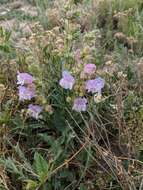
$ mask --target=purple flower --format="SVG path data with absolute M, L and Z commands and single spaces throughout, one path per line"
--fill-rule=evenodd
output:
M 70 89 L 71 90 L 75 82 L 75 80 L 73 76 L 67 71 L 63 71 L 62 76 L 62 78 L 59 82 L 60 86 L 61 86 L 65 89 Z
M 21 85 L 28 84 L 32 84 L 32 83 L 34 80 L 34 78 L 32 77 L 33 76 L 27 73 L 18 73 L 17 78 L 17 84 Z
M 40 118 L 39 117 L 39 115 L 42 111 L 42 106 L 30 104 L 28 107 L 28 114 L 32 117 L 36 119 Z
M 30 85 L 26 87 L 24 86 L 20 86 L 18 87 L 19 91 L 19 100 L 22 101 L 27 100 L 31 100 L 34 96 L 35 98 L 36 90 L 35 85 L 33 84 Z
M 97 92 L 99 94 L 101 94 L 101 91 L 105 84 L 104 78 L 103 80 L 101 77 L 97 77 L 97 78 L 93 80 L 89 80 L 86 82 L 86 86 L 85 87 L 88 92 L 96 93 Z
M 85 98 L 78 97 L 80 98 L 76 98 L 74 101 L 74 104 L 72 108 L 73 110 L 78 111 L 76 112 L 86 111 L 87 107 L 87 99 Z
M 90 75 L 95 73 L 96 69 L 96 65 L 94 64 L 86 64 L 84 67 L 84 72 L 85 74 L 89 74 Z

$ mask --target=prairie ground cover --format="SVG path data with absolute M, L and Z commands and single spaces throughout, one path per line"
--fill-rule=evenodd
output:
M 18 0 L 0 0 L 0 190 L 124 190 L 143 190 L 143 75 L 143 0 Z

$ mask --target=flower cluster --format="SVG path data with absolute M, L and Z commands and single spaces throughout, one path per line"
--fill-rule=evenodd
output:
M 91 77 L 93 77 L 96 71 L 96 65 L 90 63 L 85 65 L 82 72 L 81 72 L 83 75 L 87 75 L 88 80 L 85 82 L 84 83 L 84 88 L 87 92 L 92 94 L 97 93 L 98 96 L 101 96 L 101 93 L 103 88 L 105 84 L 105 80 L 100 77 L 94 77 L 94 79 L 91 79 Z M 76 81 L 74 77 L 67 71 L 63 71 L 62 76 L 62 77 L 59 82 L 59 83 L 62 88 L 72 90 L 73 87 Z M 85 111 L 87 110 L 87 102 L 88 104 L 87 98 L 83 97 L 80 96 L 80 97 L 75 98 L 72 109 L 78 112 Z M 90 80 L 89 78 L 90 76 Z
M 19 100 L 22 101 L 26 100 L 30 100 L 36 96 L 36 87 L 34 83 L 33 84 L 34 80 L 33 76 L 27 73 L 18 73 L 17 78 L 18 89 Z M 28 114 L 32 117 L 36 119 L 40 118 L 39 117 L 40 112 L 41 114 L 42 108 L 42 107 L 38 105 L 34 105 L 30 104 L 28 107 Z

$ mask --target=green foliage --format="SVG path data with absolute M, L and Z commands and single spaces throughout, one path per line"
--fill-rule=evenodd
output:
M 41 183 L 45 181 L 45 179 L 48 175 L 48 169 L 49 167 L 47 162 L 40 154 L 36 152 L 34 156 L 34 165 L 37 175 L 38 173 L 39 179 L 39 180 Z

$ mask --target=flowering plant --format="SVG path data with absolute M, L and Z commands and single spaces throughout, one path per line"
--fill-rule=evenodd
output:
M 33 84 L 34 79 L 33 76 L 28 73 L 18 73 L 17 78 L 17 84 L 21 86 L 18 87 L 19 94 L 18 92 L 19 98 L 19 100 L 22 101 L 26 100 L 30 100 L 36 96 L 36 87 L 34 83 Z M 36 119 L 40 118 L 39 117 L 40 112 L 41 114 L 42 108 L 42 107 L 38 105 L 34 105 L 30 104 L 28 107 L 28 114 L 32 117 Z

